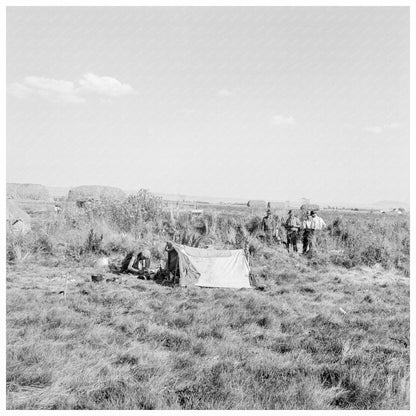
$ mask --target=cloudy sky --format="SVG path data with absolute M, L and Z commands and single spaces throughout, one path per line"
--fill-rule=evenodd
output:
M 128 189 L 147 188 L 156 192 L 274 200 L 292 200 L 306 196 L 313 201 L 367 203 L 383 200 L 409 201 L 409 16 L 407 7 L 365 7 L 185 8 L 120 7 L 114 8 L 56 8 L 8 7 L 7 12 L 7 182 L 40 183 L 52 186 L 73 186 L 85 184 L 113 185 Z

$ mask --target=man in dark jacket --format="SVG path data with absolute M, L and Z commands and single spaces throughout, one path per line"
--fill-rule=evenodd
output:
M 262 230 L 264 233 L 266 240 L 268 243 L 272 243 L 276 227 L 274 219 L 271 213 L 270 209 L 268 209 L 264 218 L 263 216 L 262 223 Z
M 288 253 L 290 250 L 290 246 L 292 246 L 292 250 L 297 253 L 297 247 L 298 235 L 301 224 L 299 218 L 293 214 L 292 210 L 291 210 L 289 211 L 288 212 L 289 216 L 286 221 L 285 224 L 286 231 L 287 235 L 287 247 Z
M 165 250 L 168 254 L 168 258 L 165 269 L 168 274 L 169 278 L 169 280 L 173 282 L 174 283 L 178 281 L 180 277 L 179 260 L 179 259 L 178 255 L 171 242 L 168 242 L 166 245 Z

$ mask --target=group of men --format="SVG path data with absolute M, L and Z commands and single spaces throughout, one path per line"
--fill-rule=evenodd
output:
M 288 251 L 298 252 L 297 244 L 301 237 L 303 247 L 302 254 L 313 254 L 315 236 L 317 231 L 327 228 L 324 220 L 313 211 L 307 211 L 301 221 L 291 210 L 289 210 L 287 219 L 280 222 L 286 230 L 286 246 Z M 149 250 L 146 249 L 142 250 L 135 250 L 128 253 L 126 257 L 122 260 L 121 267 L 116 269 L 118 273 L 129 273 L 141 276 L 145 279 L 151 278 L 149 274 L 151 254 Z M 269 243 L 275 241 L 279 243 L 283 240 L 279 234 L 279 228 L 276 224 L 275 218 L 272 215 L 269 209 L 262 221 L 262 228 Z M 178 259 L 171 243 L 167 243 L 165 250 L 168 254 L 168 260 L 166 266 L 166 270 L 174 275 L 174 279 L 179 272 L 178 267 Z
M 317 215 L 315 211 L 307 211 L 301 221 L 294 213 L 292 210 L 288 210 L 288 219 L 281 221 L 286 231 L 286 246 L 288 251 L 298 252 L 297 241 L 301 238 L 303 247 L 302 254 L 312 254 L 313 252 L 316 232 L 325 229 L 326 225 L 323 219 Z M 267 241 L 272 242 L 274 238 L 278 243 L 282 240 L 279 234 L 279 228 L 274 224 L 274 220 L 270 210 L 268 210 L 265 217 L 263 218 L 262 227 L 266 237 Z

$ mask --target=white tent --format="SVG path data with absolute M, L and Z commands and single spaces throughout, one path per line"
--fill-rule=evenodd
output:
M 180 276 L 179 282 L 180 286 L 186 286 L 193 285 L 205 287 L 240 288 L 251 288 L 249 277 L 249 265 L 243 250 L 225 250 L 205 249 L 190 247 L 173 243 L 172 246 L 176 256 L 177 269 Z

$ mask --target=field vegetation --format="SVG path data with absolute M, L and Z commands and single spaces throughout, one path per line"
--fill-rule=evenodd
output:
M 329 228 L 317 237 L 317 252 L 312 258 L 287 253 L 283 246 L 266 244 L 262 235 L 260 213 L 211 210 L 199 216 L 165 208 L 161 200 L 143 190 L 122 202 L 91 203 L 81 209 L 72 204 L 64 205 L 61 213 L 39 216 L 26 236 L 7 234 L 7 408 L 12 409 L 409 409 L 409 217 L 352 213 L 341 216 L 335 212 L 321 212 Z M 116 263 L 133 247 L 149 248 L 152 253 L 152 267 L 156 268 L 165 261 L 164 242 L 172 240 L 193 246 L 246 249 L 254 280 L 259 289 L 220 289 L 171 287 L 129 276 L 114 278 L 109 272 L 103 282 L 92 284 L 93 263 L 98 256 L 107 255 Z

